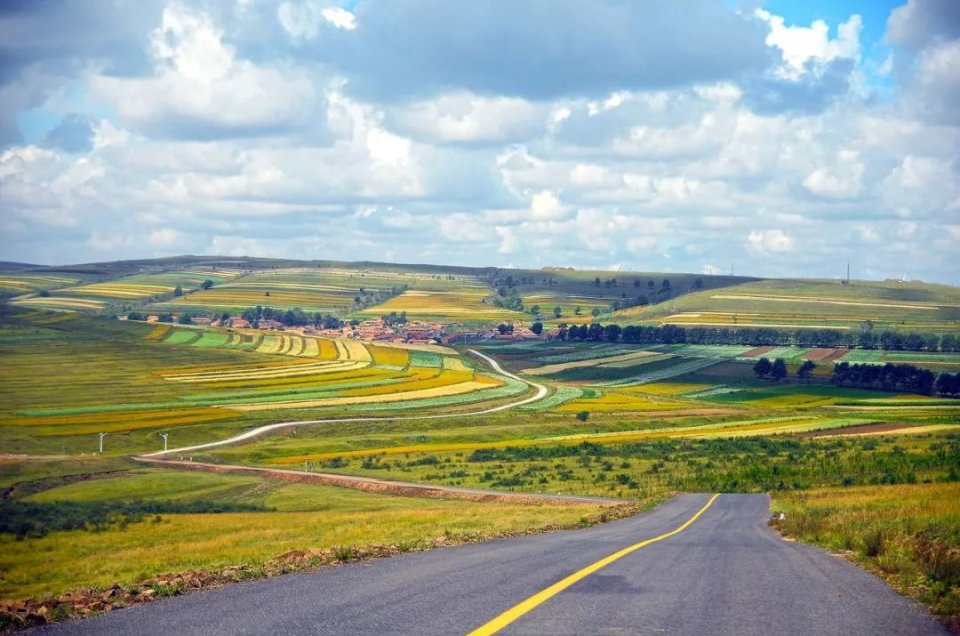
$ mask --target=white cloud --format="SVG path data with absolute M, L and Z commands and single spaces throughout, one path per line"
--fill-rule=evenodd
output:
M 803 186 L 813 194 L 824 197 L 841 199 L 857 197 L 861 192 L 865 168 L 860 159 L 859 153 L 855 151 L 842 150 L 837 153 L 834 165 L 827 167 L 821 167 L 810 173 L 803 181 Z
M 180 136 L 184 134 L 203 135 L 211 129 L 220 130 L 253 131 L 306 123 L 317 95 L 306 74 L 286 68 L 259 66 L 238 57 L 234 48 L 223 41 L 223 32 L 207 15 L 195 12 L 182 5 L 174 4 L 164 10 L 161 25 L 152 33 L 150 50 L 155 64 L 153 77 L 131 78 L 112 75 L 93 75 L 90 79 L 92 91 L 99 98 L 113 104 L 125 125 L 162 135 Z
M 792 238 L 779 229 L 761 230 L 751 231 L 747 238 L 747 246 L 750 251 L 758 255 L 766 256 L 792 252 L 794 249 L 794 243 Z
M 392 124 L 402 130 L 426 139 L 445 143 L 506 142 L 528 138 L 544 130 L 548 116 L 544 108 L 519 98 L 480 96 L 465 92 L 445 94 L 430 100 L 418 102 L 396 109 L 390 120 Z
M 354 14 L 347 10 L 341 7 L 332 7 L 321 10 L 321 16 L 328 22 L 338 28 L 345 30 L 354 30 L 356 27 L 356 22 Z
M 763 9 L 758 9 L 755 14 L 769 25 L 770 31 L 766 39 L 767 45 L 779 48 L 784 63 L 778 71 L 779 75 L 786 79 L 797 79 L 809 71 L 819 73 L 831 62 L 838 59 L 858 59 L 860 54 L 860 44 L 859 40 L 862 23 L 861 17 L 857 13 L 838 26 L 836 39 L 830 39 L 829 26 L 822 20 L 815 20 L 809 27 L 797 26 L 787 26 L 783 17 L 775 15 Z

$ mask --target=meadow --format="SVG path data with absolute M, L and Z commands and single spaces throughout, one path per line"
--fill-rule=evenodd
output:
M 881 576 L 902 592 L 923 601 L 955 630 L 960 626 L 960 494 L 960 483 L 945 483 L 823 488 L 800 492 L 776 493 L 772 506 L 774 512 L 783 512 L 786 518 L 776 524 L 786 535 L 816 544 L 844 555 Z
M 0 596 L 17 598 L 57 594 L 88 587 L 131 586 L 166 573 L 244 566 L 262 567 L 266 562 L 292 550 L 361 552 L 367 547 L 386 544 L 404 550 L 428 548 L 439 537 L 453 543 L 487 536 L 579 525 L 582 519 L 600 515 L 599 505 L 528 505 L 437 500 L 376 494 L 323 486 L 286 483 L 262 478 L 131 468 L 123 473 L 93 475 L 92 479 L 46 489 L 15 501 L 0 503 L 0 512 L 19 501 L 50 506 L 66 501 L 92 504 L 122 501 L 169 502 L 221 502 L 249 504 L 263 509 L 252 513 L 160 514 L 129 525 L 114 523 L 96 531 L 71 530 L 20 540 L 0 534 Z

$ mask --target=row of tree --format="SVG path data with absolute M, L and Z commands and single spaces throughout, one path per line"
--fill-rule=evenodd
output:
M 626 343 L 649 344 L 680 344 L 766 346 L 837 347 L 892 350 L 960 352 L 960 339 L 952 334 L 923 336 L 915 333 L 901 334 L 886 330 L 878 336 L 871 333 L 856 333 L 827 329 L 806 329 L 790 330 L 771 328 L 730 328 L 684 327 L 675 325 L 645 326 L 630 325 L 622 328 L 615 324 L 605 325 L 594 323 L 590 325 L 572 326 L 560 324 L 559 339 L 598 340 L 613 342 L 619 339 Z
M 908 364 L 887 364 L 883 365 L 840 362 L 834 366 L 833 374 L 831 380 L 835 385 L 892 391 L 903 391 L 929 395 L 935 391 L 946 396 L 960 396 L 960 374 L 942 373 L 938 375 L 927 369 Z
M 241 317 L 256 326 L 263 320 L 274 320 L 280 322 L 286 326 L 310 326 L 327 329 L 338 329 L 342 327 L 343 321 L 332 315 L 319 312 L 311 313 L 304 312 L 299 308 L 284 310 L 259 305 L 242 312 Z M 225 314 L 228 320 L 229 315 Z

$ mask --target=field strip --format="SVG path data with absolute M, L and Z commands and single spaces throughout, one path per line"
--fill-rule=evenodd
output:
M 524 373 L 530 375 L 548 375 L 572 369 L 603 365 L 606 364 L 631 361 L 640 358 L 659 355 L 658 353 L 650 351 L 638 351 L 624 354 L 605 357 L 593 358 L 577 361 L 553 364 L 543 366 L 525 370 Z
M 928 310 L 935 310 L 939 307 L 934 305 L 900 304 L 847 301 L 820 297 L 774 296 L 730 295 L 712 295 L 710 299 L 762 301 L 798 303 L 809 303 L 865 307 L 902 308 Z
M 470 353 L 482 359 L 497 373 L 536 389 L 536 393 L 532 396 L 519 401 L 471 412 L 464 412 L 421 416 L 381 417 L 366 417 L 342 419 L 337 418 L 283 422 L 259 427 L 238 435 L 219 441 L 167 450 L 168 453 L 181 453 L 218 447 L 245 441 L 275 430 L 298 426 L 358 422 L 375 422 L 387 419 L 392 421 L 407 420 L 447 419 L 490 414 L 518 407 L 538 401 L 545 397 L 549 392 L 546 386 L 524 379 L 502 368 L 496 360 L 471 348 Z M 155 457 L 165 455 L 164 450 L 144 454 L 140 457 Z
M 380 393 L 350 397 L 342 397 L 308 400 L 262 403 L 236 404 L 222 407 L 240 411 L 247 412 L 280 409 L 294 409 L 353 405 L 360 404 L 390 402 L 400 402 L 425 398 L 434 398 L 467 393 L 490 387 L 488 383 L 470 381 L 443 386 L 407 391 L 399 391 L 391 393 Z
M 839 325 L 822 324 L 804 323 L 805 324 L 776 322 L 762 323 L 726 322 L 705 322 L 671 321 L 668 316 L 660 321 L 663 324 L 677 324 L 685 326 L 729 327 L 783 328 L 810 329 L 821 329 L 850 330 L 851 326 Z

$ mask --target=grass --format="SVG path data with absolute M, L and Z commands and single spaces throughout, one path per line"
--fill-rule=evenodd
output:
M 774 510 L 785 512 L 787 518 L 777 524 L 784 533 L 847 555 L 856 562 L 879 574 L 902 592 L 923 602 L 955 629 L 960 626 L 960 484 L 953 483 L 920 484 L 819 489 L 794 493 L 777 493 L 773 505 Z
M 540 506 L 431 500 L 375 494 L 327 487 L 292 484 L 248 477 L 145 470 L 134 475 L 73 484 L 34 495 L 35 500 L 109 501 L 133 497 L 156 501 L 212 500 L 257 503 L 277 509 L 271 512 L 204 514 L 165 514 L 159 519 L 96 532 L 78 530 L 53 532 L 46 536 L 17 541 L 8 535 L 0 535 L 0 597 L 24 597 L 61 593 L 88 586 L 130 585 L 166 572 L 221 568 L 229 565 L 262 563 L 290 550 L 378 544 L 415 544 L 445 535 L 494 534 L 533 530 L 560 525 L 574 525 L 584 516 L 599 512 L 598 506 Z

